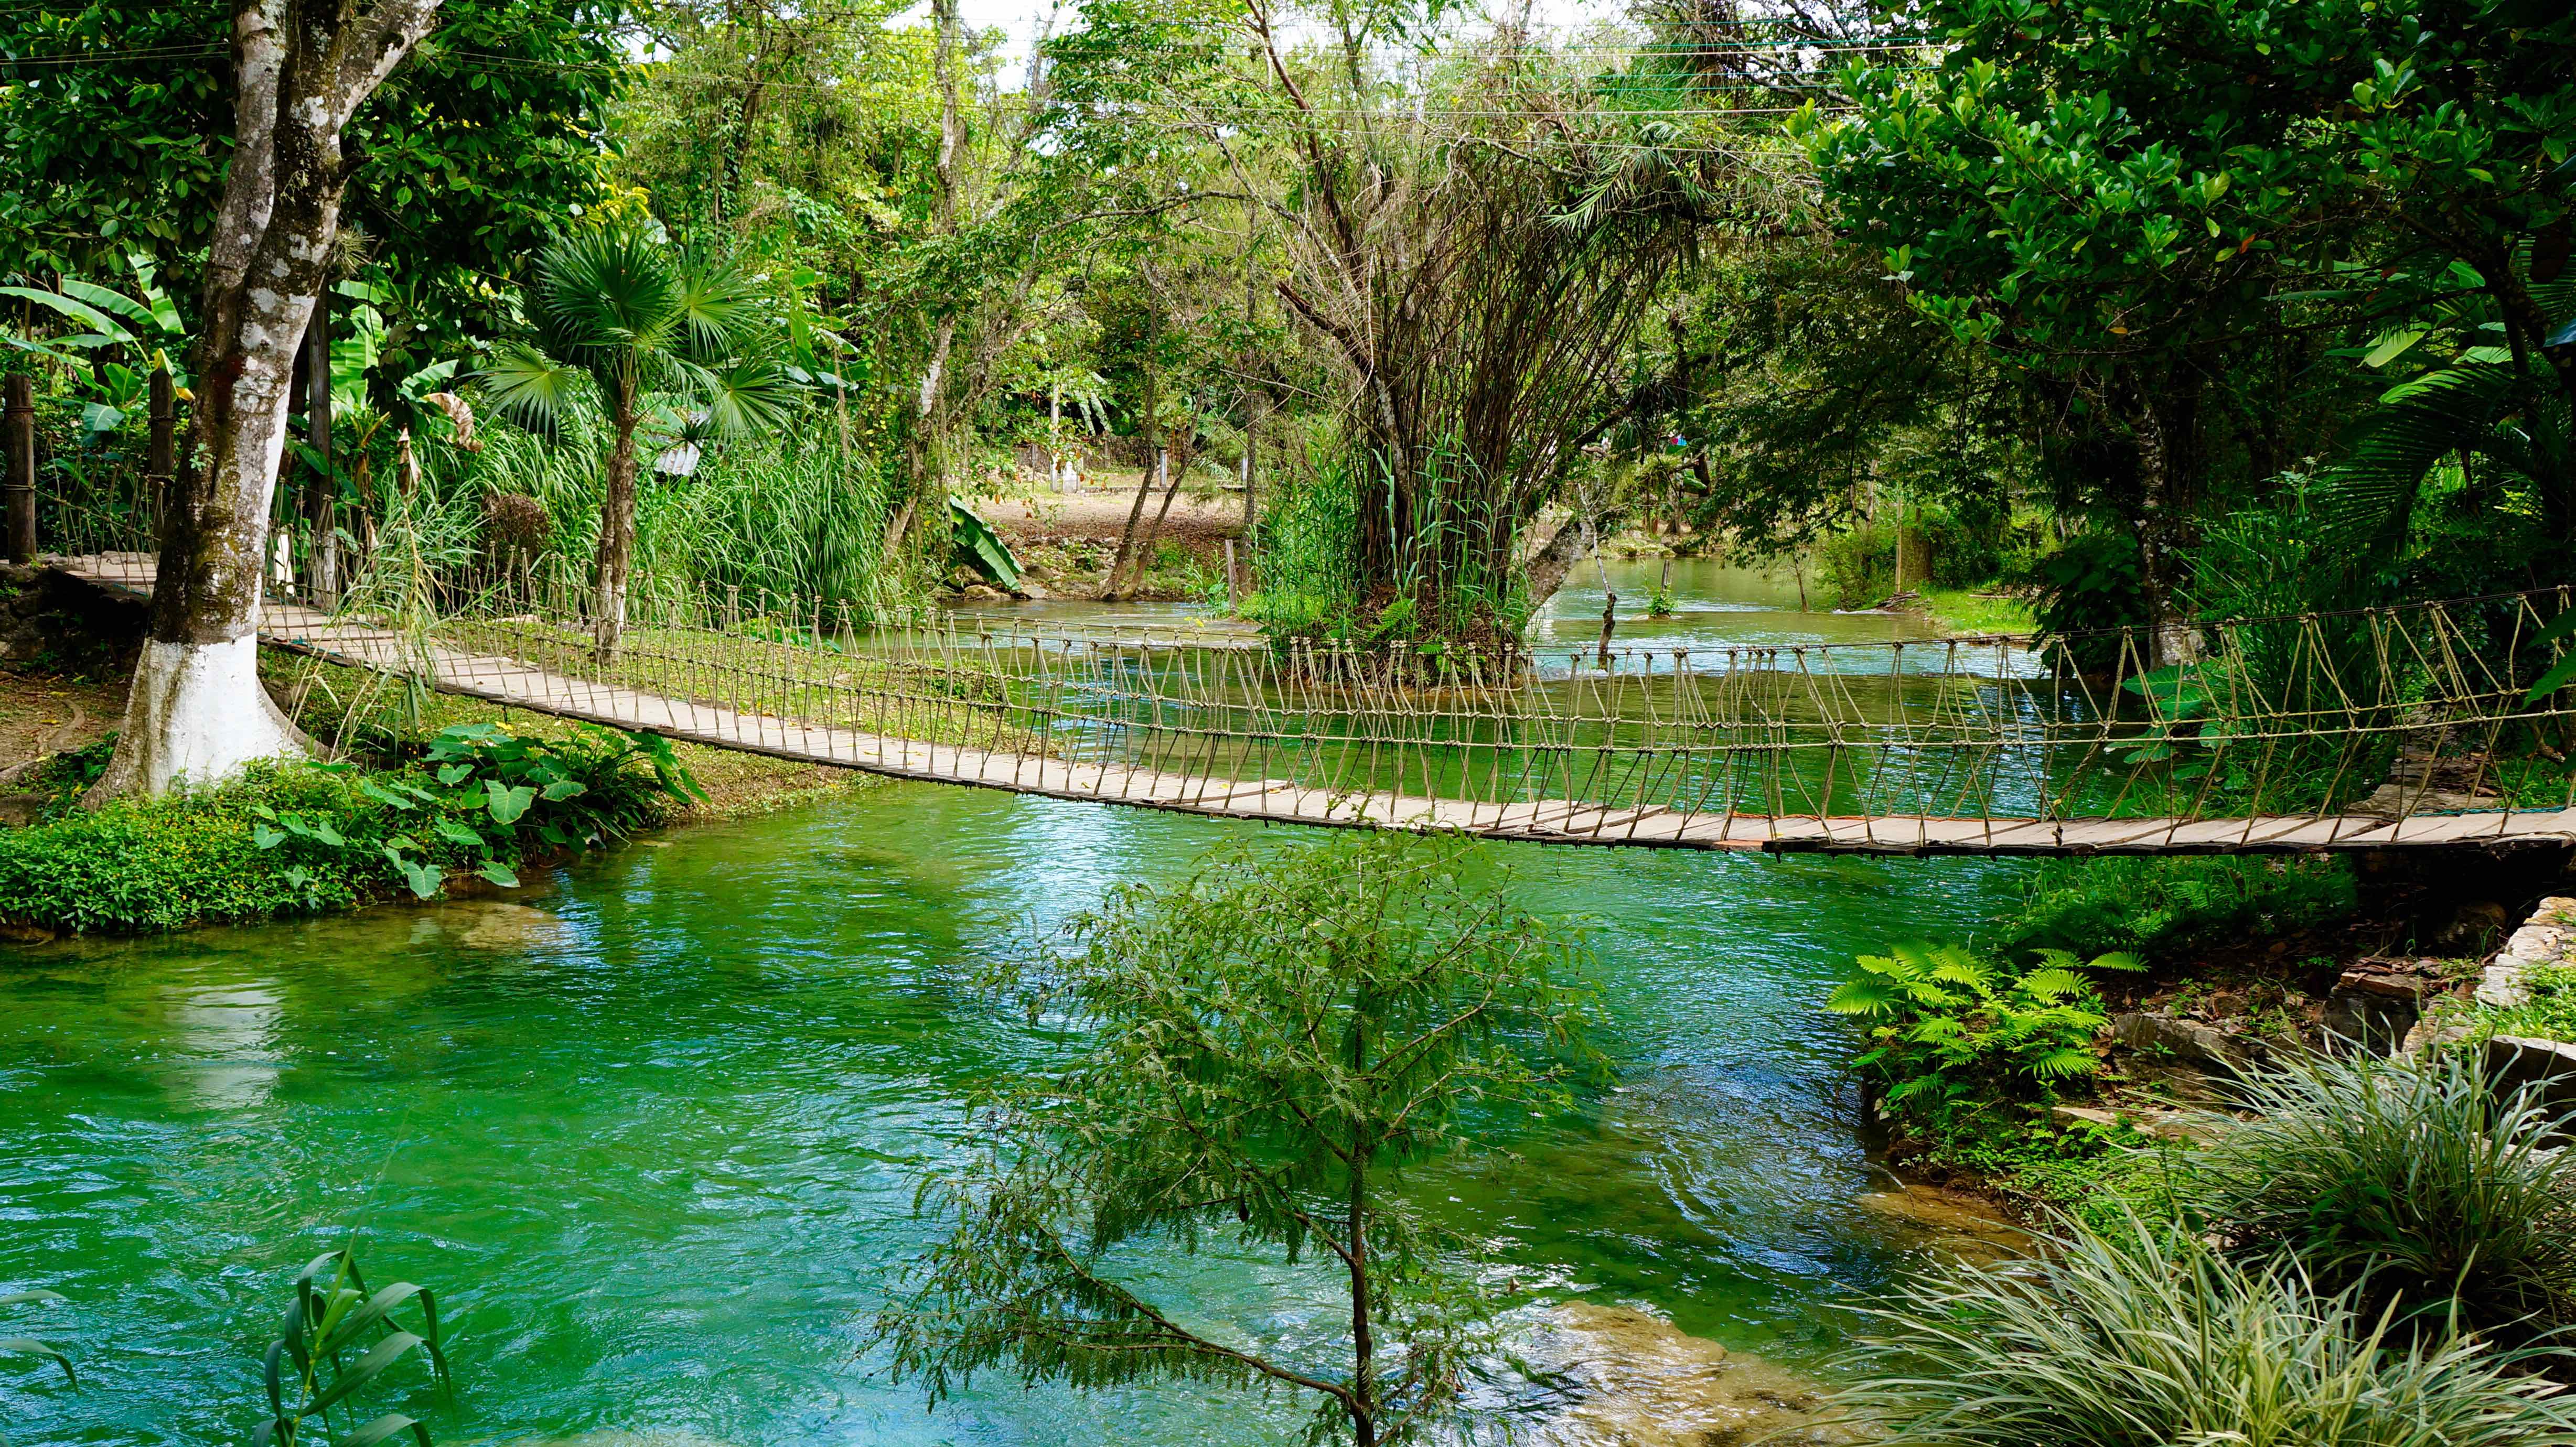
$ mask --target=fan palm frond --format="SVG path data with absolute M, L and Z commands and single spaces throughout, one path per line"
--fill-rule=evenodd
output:
M 551 438 L 556 435 L 568 410 L 588 395 L 591 378 L 585 369 L 560 361 L 525 341 L 502 342 L 477 375 L 489 405 L 529 431 Z

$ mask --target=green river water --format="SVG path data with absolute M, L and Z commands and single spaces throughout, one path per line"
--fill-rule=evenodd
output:
M 1250 826 L 933 785 L 874 784 L 811 806 L 625 846 L 538 879 L 512 901 L 380 908 L 349 918 L 122 943 L 67 942 L 0 955 L 0 1292 L 44 1285 L 70 1304 L 0 1312 L 0 1333 L 42 1336 L 76 1355 L 85 1385 L 67 1392 L 28 1365 L 0 1360 L 0 1432 L 17 1445 L 241 1442 L 255 1413 L 257 1357 L 295 1267 L 359 1229 L 371 1274 L 428 1282 L 448 1298 L 456 1397 L 413 1396 L 444 1442 L 1227 1444 L 1291 1441 L 1304 1406 L 1184 1386 L 1081 1395 L 990 1380 L 938 1411 L 876 1375 L 863 1320 L 929 1229 L 911 1214 L 915 1178 L 970 1145 L 965 1093 L 1036 1058 L 1017 1020 L 959 988 L 964 970 L 1128 879 L 1167 880 Z M 1591 920 L 1619 1084 L 1576 1117 L 1532 1122 L 1511 1159 L 1425 1171 L 1411 1188 L 1483 1241 L 1533 1303 L 1574 1295 L 1647 1304 L 1689 1331 L 1800 1369 L 1824 1372 L 1849 1322 L 1838 1311 L 1912 1260 L 1920 1244 L 1862 1198 L 1884 1186 L 1857 1129 L 1847 1027 L 1817 1009 L 1853 952 L 1905 933 L 1959 931 L 1998 904 L 2019 871 L 1979 861 L 1800 860 L 1564 847 L 1488 846 L 1481 855 L 1535 908 Z M 1214 1328 L 1290 1350 L 1324 1337 L 1334 1296 L 1325 1278 L 1220 1253 L 1132 1259 L 1134 1277 Z M 1674 629 L 1883 630 L 1889 622 L 1766 613 L 1712 576 L 1719 607 Z M 1274 828 L 1264 839 L 1303 848 L 1313 836 Z

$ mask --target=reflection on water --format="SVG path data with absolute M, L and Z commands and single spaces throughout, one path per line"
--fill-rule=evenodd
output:
M 173 989 L 167 1017 L 176 1038 L 169 1073 L 173 1103 L 182 1109 L 243 1110 L 266 1103 L 276 1081 L 280 1057 L 271 1046 L 282 1015 L 282 1001 L 272 986 L 250 983 L 226 988 Z

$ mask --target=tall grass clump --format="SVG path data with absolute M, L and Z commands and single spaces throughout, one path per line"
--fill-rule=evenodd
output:
M 859 622 L 905 600 L 881 565 L 891 486 L 885 460 L 869 449 L 843 443 L 834 414 L 816 406 L 773 435 L 707 443 L 692 476 L 662 474 L 647 466 L 639 481 L 636 548 L 638 596 L 719 596 L 730 586 L 749 601 L 764 594 L 834 607 L 846 603 Z M 535 500 L 548 520 L 544 538 L 523 557 L 506 557 L 498 539 L 484 540 L 488 563 L 532 576 L 537 587 L 576 598 L 589 581 L 605 482 L 600 419 L 592 407 L 565 408 L 551 436 L 540 436 L 498 420 L 486 421 L 479 453 L 454 455 L 443 469 L 449 511 L 480 522 L 492 498 L 516 494 Z
M 1357 533 L 1357 494 L 1345 462 L 1329 455 L 1301 475 L 1283 474 L 1262 518 L 1256 560 L 1259 590 L 1244 601 L 1243 611 L 1275 638 L 1348 635 L 1359 608 L 1354 550 Z
M 2325 1289 L 2357 1292 L 2368 1304 L 2439 1320 L 2455 1313 L 2466 1326 L 2518 1338 L 2576 1323 L 2576 1154 L 2547 1150 L 2552 1135 L 2572 1124 L 2527 1096 L 2499 1097 L 2472 1058 L 2453 1053 L 2418 1063 L 2321 1058 L 2299 1060 L 2241 1086 L 2252 1120 L 2232 1124 L 2205 1149 L 2184 1187 L 2186 1204 L 2215 1226 L 2232 1258 L 2254 1262 L 2289 1252 Z
M 1878 1326 L 1858 1350 L 1866 1380 L 1839 1398 L 1893 1447 L 2422 1447 L 2569 1447 L 2576 1442 L 2576 1408 L 2557 1386 L 2530 1372 L 2538 1353 L 2506 1350 L 2454 1329 L 2400 1338 L 2391 1315 L 2372 1311 L 2363 1288 L 2325 1289 L 2291 1263 L 2242 1264 L 2221 1254 L 2180 1225 L 2129 1217 L 2103 1233 L 2077 1229 L 2041 1256 L 2004 1271 L 1958 1262 L 1920 1276 L 1875 1316 Z

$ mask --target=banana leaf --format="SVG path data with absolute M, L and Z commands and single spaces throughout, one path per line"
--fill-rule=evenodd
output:
M 1008 591 L 1017 592 L 1021 586 L 1021 564 L 997 532 L 963 504 L 952 497 L 949 501 L 955 550 L 975 570 Z

